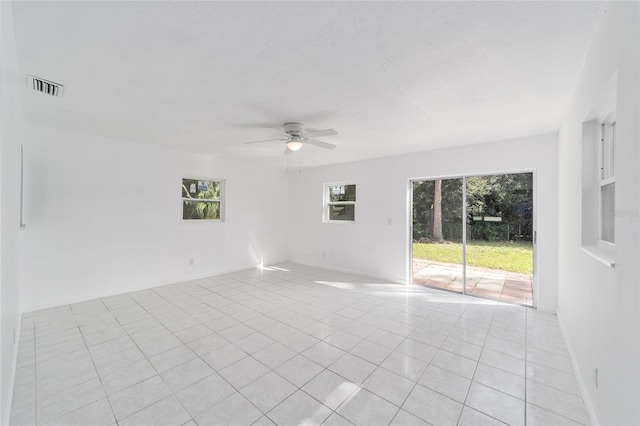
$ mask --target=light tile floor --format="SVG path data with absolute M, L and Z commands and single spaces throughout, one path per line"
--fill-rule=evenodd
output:
M 524 308 L 417 286 L 405 286 L 293 264 L 283 264 L 258 270 L 254 269 L 23 314 L 11 425 L 295 425 L 299 424 L 382 425 L 585 424 L 589 421 L 555 316 Z

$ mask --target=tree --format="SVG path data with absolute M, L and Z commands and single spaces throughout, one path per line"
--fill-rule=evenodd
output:
M 433 219 L 433 226 L 432 237 L 435 242 L 443 242 L 444 240 L 442 230 L 442 180 L 436 180 L 434 187 Z
M 533 189 L 532 173 L 518 173 L 467 177 L 467 211 L 469 227 L 468 238 L 482 240 L 506 240 L 517 239 L 530 241 L 532 237 Z M 501 217 L 501 222 L 486 222 L 481 219 L 477 221 L 472 218 L 476 216 L 483 218 L 484 216 Z
M 441 220 L 442 238 L 446 241 L 455 241 L 460 242 L 462 237 L 462 180 L 459 178 L 455 179 L 445 179 L 441 180 Z M 427 181 L 417 181 L 413 183 L 413 239 L 417 241 L 424 239 L 434 240 L 433 232 L 434 224 L 434 204 L 435 180 L 429 180 Z

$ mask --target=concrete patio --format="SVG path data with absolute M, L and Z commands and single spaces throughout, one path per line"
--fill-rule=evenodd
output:
M 528 274 L 522 274 L 499 270 L 466 266 L 467 284 L 467 294 L 479 296 L 529 306 L 533 306 L 532 276 Z M 413 259 L 413 274 L 412 279 L 414 284 L 423 285 L 458 292 L 463 292 L 463 278 L 462 265 L 451 264 L 422 259 Z

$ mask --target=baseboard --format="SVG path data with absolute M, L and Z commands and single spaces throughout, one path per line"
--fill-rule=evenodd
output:
M 360 271 L 343 268 L 335 267 L 327 265 L 319 264 L 298 259 L 290 259 L 289 262 L 298 264 L 306 266 L 315 267 L 320 269 L 324 269 L 337 272 L 347 273 L 364 277 L 371 278 L 378 280 L 388 281 L 395 284 L 406 284 L 405 279 L 396 279 L 388 277 L 381 276 Z
M 8 386 L 9 391 L 7 397 L 6 406 L 6 410 L 2 414 L 1 425 L 9 425 L 10 423 L 11 414 L 15 381 L 17 366 L 17 361 L 20 338 L 21 330 L 21 321 L 23 315 L 19 314 L 16 324 L 16 342 L 13 346 L 13 351 L 12 355 L 11 368 L 10 376 Z
M 536 308 L 539 312 L 544 313 L 555 315 L 557 315 L 557 309 L 555 308 L 550 307 L 546 306 L 537 306 Z
M 126 293 L 155 288 L 193 280 L 242 271 L 258 267 L 260 265 L 252 264 L 243 266 L 223 269 L 194 274 L 172 279 L 166 281 L 148 282 L 135 287 L 117 288 L 104 291 L 86 293 L 79 297 L 65 297 L 44 303 L 32 304 L 27 304 L 21 307 L 21 313 L 29 312 L 88 301 L 106 297 L 114 296 Z M 282 263 L 287 261 L 283 260 L 282 261 L 270 262 L 270 264 Z
M 564 339 L 578 384 L 590 421 L 592 426 L 601 426 L 595 410 L 587 392 L 585 382 L 580 370 L 573 350 L 565 328 L 562 319 L 559 309 L 556 314 L 561 332 Z

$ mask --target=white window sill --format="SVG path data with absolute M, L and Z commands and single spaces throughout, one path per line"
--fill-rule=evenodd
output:
M 323 221 L 324 224 L 354 224 L 355 222 L 355 220 L 332 220 L 334 221 L 328 220 Z
M 615 259 L 611 250 L 607 249 L 603 249 L 602 247 L 594 245 L 582 245 L 581 249 L 590 256 L 602 263 L 606 266 L 611 268 L 615 268 Z

